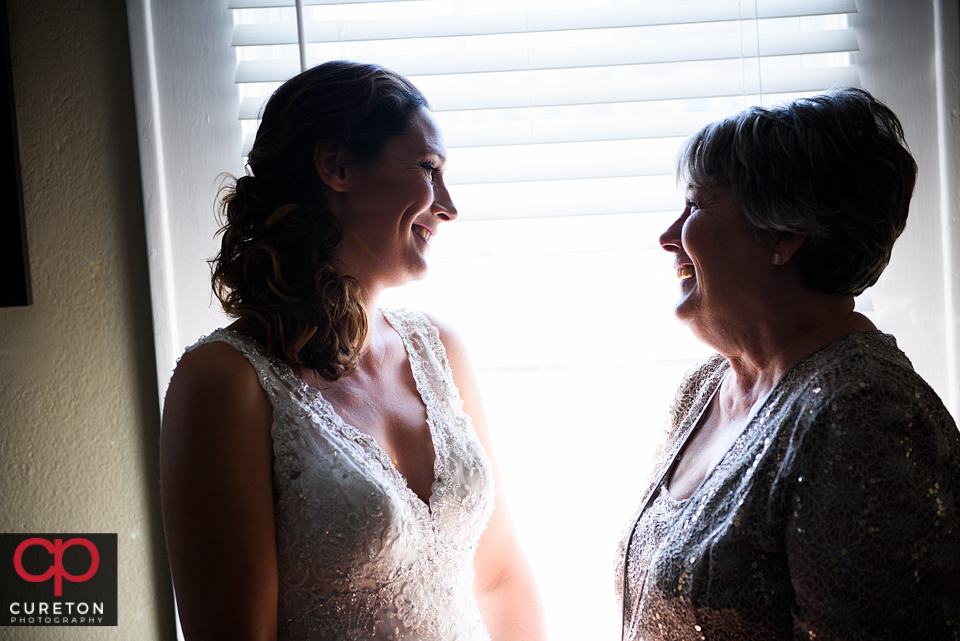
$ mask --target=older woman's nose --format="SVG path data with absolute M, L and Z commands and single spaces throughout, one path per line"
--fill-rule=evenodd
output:
M 686 212 L 677 218 L 659 238 L 660 245 L 665 250 L 671 252 L 679 252 L 681 249 L 681 235 L 683 223 L 686 216 Z

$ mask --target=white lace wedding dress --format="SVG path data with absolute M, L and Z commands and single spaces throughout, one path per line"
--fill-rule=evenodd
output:
M 489 639 L 473 594 L 473 560 L 477 542 L 493 509 L 493 472 L 462 405 L 437 329 L 419 312 L 380 310 L 402 338 L 423 404 L 436 453 L 434 482 L 428 507 L 409 487 L 376 441 L 344 422 L 316 389 L 309 386 L 284 363 L 266 354 L 257 342 L 223 328 L 197 342 L 224 341 L 242 352 L 255 369 L 274 409 L 272 433 L 274 447 L 273 483 L 279 574 L 278 630 L 280 639 L 411 641 L 478 641 Z

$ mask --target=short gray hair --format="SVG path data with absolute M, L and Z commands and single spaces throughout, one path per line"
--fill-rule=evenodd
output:
M 808 234 L 796 256 L 805 285 L 827 294 L 859 294 L 875 283 L 889 261 L 893 245 L 904 229 L 918 168 L 905 143 L 902 125 L 894 113 L 864 89 L 838 89 L 767 108 L 753 106 L 731 117 L 707 125 L 685 142 L 678 155 L 677 180 L 695 188 L 728 183 L 748 222 L 761 237 L 786 238 L 794 234 Z

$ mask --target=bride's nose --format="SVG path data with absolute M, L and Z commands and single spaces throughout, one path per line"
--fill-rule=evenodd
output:
M 434 202 L 431 210 L 439 217 L 444 220 L 449 221 L 455 220 L 458 216 L 458 212 L 448 191 L 446 185 L 441 182 L 435 187 L 434 196 Z

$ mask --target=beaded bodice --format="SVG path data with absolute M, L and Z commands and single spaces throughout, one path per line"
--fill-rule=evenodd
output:
M 718 355 L 690 373 L 681 386 L 672 409 L 666 442 L 640 510 L 624 531 L 615 581 L 624 612 L 623 639 L 632 641 L 679 640 L 766 641 L 788 639 L 960 639 L 960 433 L 937 395 L 915 372 L 892 338 L 874 331 L 845 336 L 802 360 L 782 379 L 717 466 L 685 502 L 669 501 L 664 480 L 730 364 Z
M 273 484 L 279 579 L 278 626 L 280 639 L 411 641 L 481 641 L 489 639 L 473 594 L 473 557 L 480 536 L 493 509 L 493 475 L 491 465 L 464 411 L 437 329 L 419 312 L 380 310 L 403 340 L 416 384 L 423 401 L 436 455 L 431 496 L 427 505 L 410 488 L 376 440 L 344 422 L 318 390 L 307 385 L 286 363 L 266 354 L 257 342 L 227 330 L 218 330 L 198 343 L 221 340 L 241 351 L 254 368 L 273 407 Z

